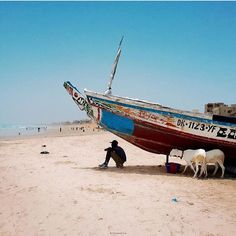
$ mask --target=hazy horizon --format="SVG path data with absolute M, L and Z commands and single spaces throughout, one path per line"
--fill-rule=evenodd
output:
M 82 93 L 84 88 L 99 92 L 105 92 L 119 41 L 124 34 L 121 56 L 113 86 L 113 94 L 155 102 L 178 109 L 189 110 L 197 109 L 204 112 L 204 104 L 211 102 L 223 102 L 227 104 L 236 104 L 236 98 L 235 92 L 236 84 L 236 2 L 0 2 L 0 79 L 1 83 L 0 92 L 0 107 L 1 111 L 0 124 L 21 123 L 27 124 L 44 123 L 79 120 L 88 118 L 85 113 L 81 112 L 63 87 L 63 81 L 71 81 Z

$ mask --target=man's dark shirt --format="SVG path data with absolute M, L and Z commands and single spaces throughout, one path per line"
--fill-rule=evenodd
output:
M 124 163 L 126 160 L 126 155 L 124 150 L 119 146 L 116 147 L 112 149 L 116 152 L 116 154 L 120 156 L 120 157 L 123 161 Z

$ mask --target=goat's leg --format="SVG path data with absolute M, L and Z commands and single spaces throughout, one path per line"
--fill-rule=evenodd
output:
M 218 169 L 219 165 L 216 161 L 215 166 L 215 168 L 213 173 L 212 175 L 213 177 L 216 173 Z
M 186 164 L 184 170 L 183 169 L 182 174 L 185 173 L 186 170 L 188 166 L 188 164 Z
M 201 164 L 201 168 L 199 176 L 200 178 L 202 175 L 204 170 L 204 166 L 202 165 Z
M 196 163 L 190 162 L 189 165 L 194 172 L 195 173 L 196 169 L 195 171 L 194 164 Z
M 207 170 L 207 164 L 205 164 L 204 169 L 205 177 L 209 176 L 208 175 Z
M 219 164 L 222 170 L 222 173 L 221 178 L 225 177 L 224 176 L 225 167 L 224 166 L 222 162 L 219 162 Z
M 207 176 L 207 165 L 203 163 L 201 165 L 201 169 L 199 177 L 201 177 L 204 172 L 205 176 L 206 178 Z
M 194 174 L 193 178 L 195 178 L 197 174 L 198 170 L 198 164 L 196 164 L 196 171 L 194 168 L 192 164 L 192 162 L 190 162 L 190 165 L 191 167 L 194 172 Z
M 196 178 L 199 168 L 197 164 L 195 173 L 193 177 L 194 178 Z

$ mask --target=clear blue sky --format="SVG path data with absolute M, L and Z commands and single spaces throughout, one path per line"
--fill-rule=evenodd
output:
M 39 123 L 80 119 L 86 117 L 75 105 L 63 87 L 63 82 L 69 80 L 81 90 L 85 88 L 100 92 L 105 91 L 120 38 L 124 35 L 122 54 L 113 86 L 113 94 L 147 100 L 160 103 L 167 106 L 187 110 L 198 109 L 202 112 L 205 102 L 224 102 L 228 104 L 236 103 L 236 2 L 0 2 L 0 123 Z

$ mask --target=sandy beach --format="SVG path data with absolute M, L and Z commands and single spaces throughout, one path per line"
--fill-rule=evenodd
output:
M 202 235 L 210 236 L 217 235 L 236 235 L 236 191 L 236 180 L 228 177 L 220 179 L 220 169 L 215 178 L 210 177 L 205 179 L 193 179 L 191 170 L 183 174 L 168 174 L 164 166 L 165 156 L 148 153 L 105 131 L 95 131 L 91 129 L 90 132 L 83 132 L 69 135 L 69 132 L 25 138 L 21 137 L 0 141 L 0 236 L 21 235 L 89 235 L 93 236 L 110 235 Z M 116 168 L 114 163 L 111 159 L 108 169 L 102 170 L 97 166 L 104 161 L 105 154 L 104 150 L 113 139 L 117 139 L 126 152 L 128 160 L 123 169 Z M 43 155 L 39 153 L 44 150 L 50 153 Z M 43 149 L 42 145 L 47 145 Z

